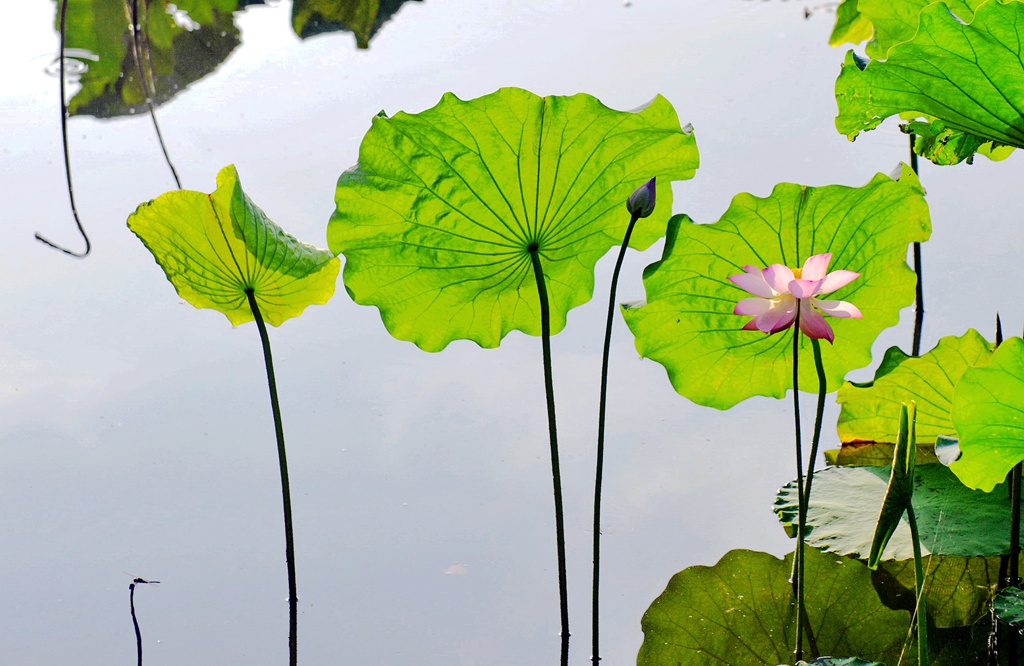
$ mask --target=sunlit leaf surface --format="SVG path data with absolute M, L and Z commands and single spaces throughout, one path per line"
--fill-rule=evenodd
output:
M 836 120 L 837 129 L 851 139 L 893 115 L 914 114 L 941 121 L 943 128 L 965 133 L 972 137 L 945 136 L 955 144 L 948 151 L 936 153 L 934 146 L 929 154 L 939 154 L 946 163 L 967 157 L 972 145 L 989 144 L 1024 147 L 1024 89 L 1018 83 L 1024 76 L 1021 45 L 1024 34 L 1024 3 L 989 0 L 978 7 L 970 24 L 965 24 L 940 1 L 929 5 L 921 11 L 919 25 L 912 40 L 893 45 L 881 60 L 872 61 L 865 66 L 850 51 L 834 88 L 840 112 Z
M 973 368 L 965 372 L 955 391 L 952 410 L 952 419 L 960 440 L 961 458 L 949 466 L 966 485 L 988 491 L 1003 480 L 1014 465 L 1024 460 L 1024 340 L 1015 337 L 1005 340 L 993 354 L 987 366 Z
M 705 666 L 709 664 L 729 664 L 733 666 L 758 666 L 791 663 L 795 634 L 795 604 L 789 579 L 792 569 L 792 553 L 782 561 L 769 554 L 735 549 L 724 556 L 714 567 L 694 566 L 677 573 L 643 616 L 644 641 L 637 660 L 638 666 Z M 871 584 L 871 573 L 863 563 L 807 549 L 805 560 L 807 588 L 805 596 L 807 615 L 819 653 L 807 656 L 850 654 L 891 664 L 896 664 L 909 621 L 909 613 L 886 608 L 880 601 Z
M 841 406 L 837 429 L 844 447 L 876 442 L 893 443 L 899 426 L 899 411 L 902 404 L 915 401 L 917 409 L 916 443 L 934 446 L 937 436 L 956 434 L 950 416 L 955 385 L 970 367 L 987 364 L 994 346 L 971 328 L 961 337 L 943 337 L 932 350 L 917 358 L 905 357 L 885 374 L 876 378 L 872 383 L 857 385 L 846 383 L 838 390 L 837 401 Z
M 928 616 L 937 628 L 945 628 L 970 626 L 988 614 L 989 605 L 998 590 L 1001 557 L 965 557 L 932 555 L 925 558 L 924 565 Z M 915 603 L 915 568 L 912 560 L 882 562 L 873 578 L 877 592 L 888 607 L 911 610 Z
M 970 489 L 963 485 L 947 467 L 939 464 L 918 465 L 915 474 L 913 501 L 919 528 L 923 553 L 964 556 L 995 556 L 1008 553 L 1010 521 L 1008 492 L 1005 484 L 990 493 Z M 807 543 L 832 553 L 867 558 L 890 476 L 888 467 L 830 467 L 815 473 L 807 518 Z M 881 556 L 883 560 L 905 560 L 914 557 L 909 527 L 904 519 L 896 529 Z M 775 509 L 784 525 L 793 526 L 797 521 L 797 492 L 794 480 L 781 489 L 776 500 Z
M 140 206 L 128 219 L 128 226 L 149 249 L 181 297 L 196 307 L 214 309 L 226 315 L 234 326 L 254 319 L 245 291 L 252 288 L 264 320 L 275 326 L 292 317 L 298 316 L 309 305 L 326 303 L 334 293 L 340 262 L 327 251 L 299 242 L 271 221 L 243 192 L 234 166 L 227 166 L 218 173 L 216 191 L 209 195 L 192 191 L 172 191 Z
M 378 116 L 361 144 L 359 164 L 339 178 L 336 196 L 337 208 L 328 225 L 328 242 L 331 250 L 346 257 L 343 282 L 356 303 L 377 306 L 390 334 L 434 352 L 456 339 L 470 339 L 484 347 L 495 347 L 510 330 L 540 335 L 538 291 L 531 263 L 531 247 L 539 252 L 551 308 L 552 334 L 564 328 L 567 311 L 592 297 L 595 263 L 610 248 L 620 243 L 630 217 L 624 205 L 630 193 L 653 176 L 657 176 L 657 207 L 652 216 L 638 221 L 630 246 L 644 249 L 663 234 L 671 206 L 671 181 L 692 177 L 699 161 L 692 131 L 681 128 L 673 107 L 660 95 L 638 112 L 613 111 L 589 95 L 539 97 L 524 90 L 509 88 L 467 102 L 447 93 L 437 106 L 414 115 Z
M 863 312 L 863 319 L 828 319 L 835 333 L 835 344 L 821 344 L 829 391 L 835 390 L 849 370 L 869 364 L 871 346 L 880 331 L 898 322 L 900 309 L 914 301 L 915 276 L 906 263 L 907 244 L 928 239 L 931 225 L 920 184 L 912 171 L 905 167 L 898 181 L 880 174 L 860 189 L 842 186 L 809 187 L 785 183 L 776 186 L 769 198 L 760 198 L 747 194 L 738 194 L 720 220 L 713 224 L 696 224 L 683 214 L 670 222 L 663 258 L 644 270 L 647 304 L 626 306 L 625 315 L 641 355 L 664 365 L 675 390 L 697 403 L 724 409 L 754 395 L 781 397 L 792 387 L 792 332 L 769 334 L 741 329 L 749 318 L 733 314 L 735 304 L 749 295 L 726 278 L 744 272 L 744 264 L 763 268 L 775 262 L 798 268 L 810 254 L 833 253 L 829 270 L 846 269 L 862 274 L 850 284 L 827 297 L 851 302 Z M 801 389 L 817 391 L 817 379 L 808 339 L 802 338 Z

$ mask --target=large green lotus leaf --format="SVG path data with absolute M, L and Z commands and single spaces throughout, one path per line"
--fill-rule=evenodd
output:
M 294 0 L 292 10 L 292 23 L 295 33 L 303 39 L 327 32 L 342 30 L 353 32 L 359 49 L 367 49 L 372 38 L 386 21 L 390 19 L 407 0 Z
M 213 71 L 240 42 L 238 28 L 234 25 L 232 13 L 240 0 L 154 0 L 139 3 L 140 25 L 147 51 L 143 61 L 155 88 L 154 103 L 158 105 L 167 101 L 191 83 Z M 138 65 L 131 50 L 129 14 L 125 0 L 68 0 L 66 43 L 71 58 L 78 57 L 86 69 L 78 76 L 81 87 L 68 103 L 69 114 L 110 117 L 146 111 L 146 96 L 138 74 Z M 59 3 L 56 24 L 59 30 Z
M 334 293 L 340 262 L 328 252 L 298 241 L 272 222 L 243 192 L 234 166 L 227 166 L 218 173 L 216 191 L 209 195 L 192 191 L 172 191 L 141 205 L 128 217 L 128 226 L 149 249 L 181 297 L 196 307 L 214 309 L 226 315 L 234 326 L 253 320 L 246 292 L 252 289 L 264 320 L 275 326 L 300 314 L 309 305 L 326 303 Z
M 856 0 L 851 8 L 840 6 L 837 10 L 837 21 L 830 44 L 834 46 L 846 42 L 858 43 L 871 36 L 871 40 L 866 47 L 866 54 L 873 58 L 884 59 L 892 46 L 912 40 L 918 31 L 920 15 L 925 8 L 936 0 Z M 985 0 L 940 0 L 951 12 L 964 21 L 969 22 L 973 19 L 975 9 Z
M 941 2 L 930 4 L 921 11 L 919 28 L 912 40 L 896 44 L 889 49 L 885 60 L 876 60 L 865 65 L 849 51 L 836 85 L 835 92 L 839 110 L 836 122 L 837 129 L 852 140 L 861 132 L 872 129 L 888 117 L 899 114 L 921 115 L 941 121 L 945 128 L 973 135 L 979 144 L 1024 147 L 1024 89 L 1018 83 L 1024 75 L 1020 46 L 1024 33 L 1024 3 L 989 0 L 978 7 L 970 24 L 963 23 Z
M 589 95 L 539 97 L 522 89 L 507 88 L 468 102 L 446 93 L 437 106 L 415 115 L 378 116 L 362 142 L 358 166 L 340 176 L 336 194 L 337 209 L 328 226 L 328 247 L 345 257 L 344 284 L 356 303 L 377 306 L 391 335 L 435 352 L 458 338 L 494 348 L 511 329 L 540 335 L 539 297 L 531 261 L 531 247 L 539 253 L 550 303 L 552 334 L 564 328 L 567 311 L 591 298 L 596 260 L 621 241 L 630 218 L 624 204 L 631 192 L 653 176 L 658 176 L 656 211 L 637 225 L 630 245 L 643 250 L 662 235 L 671 209 L 671 181 L 693 177 L 699 158 L 692 130 L 681 128 L 673 107 L 660 95 L 638 112 L 616 112 Z
M 993 611 L 998 618 L 1004 622 L 1016 627 L 1024 627 L 1024 590 L 1014 587 L 1009 587 L 999 592 L 992 605 Z
M 792 331 L 771 335 L 741 329 L 749 318 L 733 314 L 735 304 L 749 295 L 726 278 L 744 272 L 744 264 L 761 268 L 776 263 L 798 268 L 811 254 L 832 253 L 830 270 L 847 269 L 862 275 L 830 297 L 851 302 L 861 310 L 863 319 L 829 319 L 836 337 L 833 345 L 821 344 L 828 389 L 833 392 L 849 370 L 869 364 L 871 346 L 880 331 L 898 322 L 900 309 L 914 301 L 915 276 L 906 264 L 907 244 L 928 239 L 931 228 L 920 182 L 907 166 L 897 181 L 881 173 L 860 189 L 842 186 L 808 187 L 783 182 L 767 198 L 738 194 L 720 220 L 713 224 L 695 224 L 686 216 L 676 216 L 670 222 L 663 258 L 645 269 L 646 304 L 625 306 L 625 319 L 636 337 L 636 346 L 641 355 L 664 365 L 675 390 L 697 403 L 724 409 L 754 395 L 781 397 L 792 387 Z M 808 340 L 801 335 L 800 388 L 817 392 L 817 378 Z
M 990 493 L 968 489 L 944 464 L 917 465 L 915 472 L 913 502 L 920 534 L 922 553 L 964 556 L 995 556 L 1008 553 L 1010 521 L 1008 492 L 1005 485 Z M 816 472 L 807 515 L 807 543 L 831 553 L 867 558 L 891 472 L 888 467 L 830 467 Z M 914 557 L 909 527 L 904 519 L 896 529 L 881 556 L 882 560 L 905 560 Z M 797 523 L 797 492 L 795 480 L 779 490 L 774 508 L 784 526 L 790 529 Z
M 991 357 L 994 346 L 973 329 L 959 337 L 943 337 L 934 348 L 920 357 L 906 357 L 896 366 L 870 383 L 857 385 L 846 383 L 838 390 L 837 401 L 841 406 L 837 429 L 845 450 L 848 445 L 861 446 L 867 443 L 893 443 L 898 432 L 900 405 L 914 401 L 917 411 L 916 444 L 934 446 L 937 436 L 956 434 L 950 416 L 955 385 L 969 368 L 986 364 Z
M 637 659 L 638 666 L 704 666 L 708 664 L 728 664 L 732 666 L 756 666 L 791 663 L 795 634 L 795 603 L 789 578 L 792 571 L 792 554 L 781 560 L 769 554 L 745 550 L 730 551 L 714 567 L 693 566 L 673 576 L 666 589 L 653 603 L 642 618 L 644 641 Z M 809 549 L 805 550 L 806 610 L 810 627 L 807 634 L 814 636 L 817 653 L 807 656 L 850 654 L 891 664 L 897 663 L 910 618 L 907 612 L 887 609 L 872 588 L 871 573 L 862 563 Z
M 873 33 L 873 26 L 870 19 L 860 14 L 858 0 L 842 0 L 836 8 L 836 21 L 829 39 L 829 45 L 836 46 L 846 43 L 859 43 L 870 38 Z
M 1001 557 L 966 557 L 933 555 L 926 558 L 924 562 L 928 617 L 937 628 L 968 627 L 988 615 L 989 606 L 999 587 Z M 912 560 L 882 562 L 872 579 L 882 601 L 891 608 L 912 610 L 916 601 L 915 565 Z
M 987 366 L 973 368 L 965 372 L 956 388 L 952 409 L 952 420 L 960 439 L 961 458 L 949 466 L 966 486 L 988 491 L 1003 481 L 1012 467 L 1024 459 L 1024 341 L 1020 338 L 1009 338 L 1002 343 L 992 356 Z

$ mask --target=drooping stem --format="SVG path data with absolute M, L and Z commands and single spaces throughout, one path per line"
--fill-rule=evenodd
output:
M 282 492 L 286 549 L 286 560 L 289 594 L 289 644 L 290 666 L 297 666 L 297 599 L 293 530 L 290 491 L 284 436 L 270 344 L 266 327 L 253 291 L 250 287 L 246 292 L 250 307 L 259 331 L 263 349 L 277 442 Z
M 927 616 L 924 592 L 924 574 L 918 527 L 914 510 L 912 505 L 908 504 L 907 509 L 907 515 L 911 533 L 915 566 L 916 597 L 915 614 L 917 619 L 918 641 L 918 666 L 928 666 L 927 629 Z
M 170 157 L 156 117 L 154 98 L 156 94 L 155 85 L 152 78 L 152 67 L 148 39 L 142 31 L 139 15 L 139 5 L 138 0 L 131 0 L 131 14 L 129 18 L 131 25 L 131 42 L 133 57 L 136 63 L 144 96 L 161 150 L 174 179 L 178 189 L 182 188 L 179 177 Z M 146 67 L 142 64 L 145 57 Z
M 134 598 L 135 584 L 134 582 L 129 585 L 130 593 L 130 608 L 137 644 L 137 662 L 138 666 L 142 666 L 143 662 L 143 657 L 142 638 L 140 628 L 137 619 L 134 604 Z
M 62 0 L 60 12 L 59 43 L 59 61 L 61 124 L 63 153 L 67 186 L 72 214 L 78 230 L 85 243 L 85 248 L 83 252 L 79 253 L 59 245 L 47 239 L 37 232 L 34 237 L 41 242 L 68 255 L 79 258 L 83 258 L 91 252 L 91 243 L 85 231 L 78 212 L 73 189 L 70 162 L 68 131 L 68 114 L 65 73 L 66 27 L 67 11 L 69 0 Z
M 545 282 L 537 244 L 531 244 L 529 249 L 539 296 L 545 388 L 546 392 L 552 477 L 555 512 L 561 627 L 561 666 L 568 666 L 569 626 L 565 544 L 563 508 L 552 372 L 550 341 L 550 312 Z
M 920 242 L 914 242 L 913 246 L 914 268 L 916 280 L 915 319 L 912 347 L 912 356 L 920 356 L 920 350 L 924 316 L 923 289 L 923 273 Z M 909 135 L 910 157 L 910 165 L 915 174 L 919 174 L 918 157 L 914 149 L 916 135 L 912 133 Z
M 799 390 L 799 367 L 800 309 L 798 305 L 796 317 L 793 327 L 793 386 L 794 426 L 796 457 L 798 499 L 797 543 L 794 558 L 793 587 L 797 602 L 796 629 L 796 640 L 794 652 L 795 660 L 800 661 L 803 657 L 804 579 L 804 538 L 806 509 L 805 504 Z
M 611 279 L 601 372 L 597 443 L 593 535 L 592 625 L 592 662 L 596 666 L 600 660 L 599 643 L 599 589 L 600 565 L 601 509 L 607 392 L 610 345 L 615 312 L 615 299 L 619 275 L 629 241 L 638 217 L 633 214 L 623 238 Z

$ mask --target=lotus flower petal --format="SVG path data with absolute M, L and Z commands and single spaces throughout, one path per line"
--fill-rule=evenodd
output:
M 729 280 L 745 291 L 759 297 L 766 298 L 771 298 L 777 295 L 765 280 L 762 270 L 748 265 L 743 267 L 746 273 L 735 275 L 728 277 Z

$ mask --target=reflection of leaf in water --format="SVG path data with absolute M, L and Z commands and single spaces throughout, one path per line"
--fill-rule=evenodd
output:
M 238 0 L 179 0 L 173 3 L 177 10 L 173 15 L 168 12 L 169 0 L 140 0 L 139 11 L 142 32 L 140 45 L 148 56 L 143 59 L 144 65 L 151 70 L 155 90 L 154 103 L 158 105 L 169 100 L 187 85 L 213 71 L 240 42 L 238 29 L 233 22 L 232 11 L 239 5 Z M 130 46 L 130 0 L 69 0 L 66 47 L 86 50 L 98 57 L 80 77 L 81 89 L 69 103 L 69 114 L 111 117 L 145 111 L 146 96 Z
M 368 48 L 370 40 L 378 31 L 401 7 L 408 0 L 294 0 L 292 18 L 293 30 L 303 39 L 327 32 L 343 30 L 353 32 L 360 50 Z

